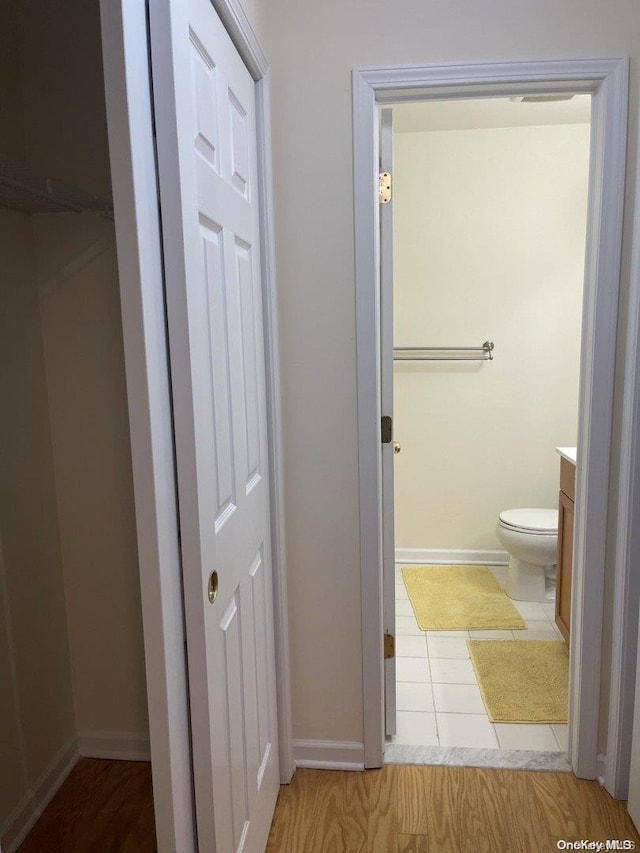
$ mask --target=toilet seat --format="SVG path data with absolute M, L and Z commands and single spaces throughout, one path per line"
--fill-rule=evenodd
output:
M 558 531 L 558 511 L 554 509 L 524 508 L 506 510 L 500 513 L 499 522 L 505 528 L 525 533 L 554 536 Z

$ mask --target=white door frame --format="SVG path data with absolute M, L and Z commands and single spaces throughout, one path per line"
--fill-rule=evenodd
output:
M 615 554 L 616 568 L 613 593 L 613 614 L 611 620 L 613 628 L 609 713 L 607 739 L 608 746 L 604 785 L 612 796 L 624 800 L 629 796 L 630 774 L 634 771 L 636 784 L 640 778 L 639 768 L 632 769 L 632 753 L 633 728 L 640 734 L 640 719 L 634 720 L 636 710 L 640 705 L 640 679 L 637 675 L 638 657 L 638 624 L 640 593 L 640 574 L 637 569 L 640 552 L 640 423 L 640 297 L 640 208 L 636 207 L 634 216 L 629 294 L 626 309 L 627 314 L 620 461 L 620 483 L 618 497 L 618 519 Z M 640 199 L 640 157 L 639 153 L 635 181 L 636 199 Z M 640 741 L 636 746 L 636 756 L 640 756 Z M 636 790 L 633 795 L 638 798 L 640 791 Z
M 597 744 L 600 694 L 604 580 L 617 315 L 621 256 L 626 146 L 628 59 L 611 59 L 510 62 L 482 64 L 354 68 L 353 72 L 354 180 L 356 268 L 358 409 L 365 767 L 381 766 L 384 749 L 384 712 L 382 630 L 381 473 L 379 351 L 380 309 L 378 246 L 377 158 L 378 106 L 408 100 L 429 100 L 568 91 L 593 95 L 582 338 L 578 474 L 577 480 L 570 662 L 569 755 L 576 776 L 593 779 L 598 775 Z M 619 560 L 615 567 L 617 580 L 630 569 Z
M 393 409 L 394 365 L 392 356 L 394 319 L 393 258 L 394 243 L 393 234 L 393 204 L 379 205 L 380 299 L 380 366 L 380 408 L 389 414 Z M 382 494 L 382 541 L 383 631 L 395 635 L 396 608 L 395 603 L 395 535 L 394 486 L 395 442 L 390 441 L 381 449 L 381 479 L 386 486 Z M 385 732 L 388 736 L 397 734 L 397 659 L 393 656 L 384 660 Z M 382 109 L 379 114 L 379 169 L 383 172 L 393 172 L 393 114 L 391 109 Z
M 159 853 L 195 851 L 194 808 L 182 586 L 178 530 L 174 444 L 162 258 L 161 232 L 150 77 L 147 4 L 116 0 L 101 0 L 102 42 L 128 395 L 143 619 L 156 830 Z M 282 783 L 289 782 L 294 772 L 290 690 L 284 519 L 282 431 L 277 306 L 275 281 L 268 66 L 250 24 L 237 0 L 213 0 L 213 4 L 256 83 L 260 201 L 260 219 L 270 481 L 270 498 L 280 767 Z

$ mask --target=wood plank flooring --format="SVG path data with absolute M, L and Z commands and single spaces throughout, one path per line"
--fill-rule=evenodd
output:
M 572 774 L 460 768 L 386 765 L 383 769 L 362 773 L 298 770 L 291 785 L 281 789 L 266 853 L 545 853 L 557 850 L 558 839 L 604 841 L 608 839 L 633 840 L 639 847 L 640 839 L 622 803 L 612 799 L 598 783 L 578 780 Z
M 480 769 L 386 765 L 383 769 L 361 773 L 298 769 L 291 784 L 281 788 L 266 853 L 544 853 L 556 851 L 558 839 L 604 841 L 608 839 L 633 840 L 640 849 L 640 838 L 627 814 L 624 803 L 612 799 L 597 782 L 578 780 L 570 774 Z M 81 759 L 20 848 L 20 853 L 156 853 L 150 764 L 146 763 Z
M 19 853 L 156 853 L 156 845 L 150 763 L 91 759 L 81 759 L 75 767 L 19 849 Z

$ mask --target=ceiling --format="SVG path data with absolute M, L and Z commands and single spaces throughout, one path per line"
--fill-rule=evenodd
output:
M 512 101 L 507 97 L 409 103 L 393 105 L 394 132 L 419 132 L 567 124 L 586 124 L 590 122 L 591 95 L 576 95 L 571 100 L 541 103 Z

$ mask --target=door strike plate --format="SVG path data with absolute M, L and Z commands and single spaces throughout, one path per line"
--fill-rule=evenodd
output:
M 381 421 L 381 442 L 385 444 L 391 443 L 392 439 L 392 434 L 393 430 L 392 423 L 392 418 L 389 416 L 382 416 Z
M 379 200 L 381 204 L 388 204 L 391 200 L 391 174 L 388 172 L 381 172 L 379 175 Z
M 384 635 L 384 656 L 385 660 L 390 659 L 395 657 L 395 636 L 387 632 Z

